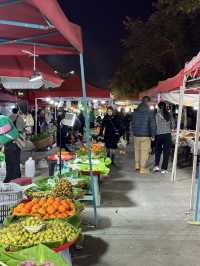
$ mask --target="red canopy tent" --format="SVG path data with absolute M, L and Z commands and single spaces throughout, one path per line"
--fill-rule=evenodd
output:
M 0 77 L 12 77 L 10 78 L 17 77 L 21 77 L 30 78 L 32 74 L 33 70 L 33 59 L 27 56 L 1 56 L 0 59 Z M 53 69 L 47 64 L 42 60 L 39 58 L 37 58 L 36 63 L 36 67 L 38 71 L 42 73 L 43 80 L 47 81 L 53 85 L 51 86 L 57 87 L 61 86 L 61 85 L 63 81 L 57 74 L 55 74 Z
M 26 0 L 22 1 L 16 0 L 0 0 L 0 55 L 24 55 L 23 50 L 27 50 L 33 53 L 33 45 L 36 45 L 36 53 L 41 55 L 58 54 L 78 54 L 83 52 L 81 30 L 79 26 L 70 22 L 64 14 L 57 1 L 53 0 L 44 1 L 40 0 Z
M 29 91 L 28 94 L 28 98 L 29 102 L 32 102 L 36 100 L 34 99 L 40 99 L 49 97 L 50 98 L 78 98 L 82 98 L 82 95 L 81 80 L 78 75 L 73 75 L 68 79 L 67 79 L 63 82 L 61 87 L 58 89 L 45 90 L 33 91 Z M 110 90 L 96 87 L 88 83 L 87 82 L 86 88 L 87 96 L 90 98 L 98 98 L 109 99 L 110 97 Z

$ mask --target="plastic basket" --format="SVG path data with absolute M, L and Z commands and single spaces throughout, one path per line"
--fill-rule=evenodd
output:
M 9 215 L 10 209 L 17 204 L 23 199 L 23 193 L 21 189 L 20 191 L 20 186 L 13 183 L 1 183 L 0 186 L 0 222 L 3 222 L 5 218 Z

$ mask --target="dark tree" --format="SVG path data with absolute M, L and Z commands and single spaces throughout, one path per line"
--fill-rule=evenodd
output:
M 185 65 L 183 64 L 196 54 L 200 46 L 199 30 L 200 14 L 197 6 L 193 5 L 199 1 L 189 1 L 161 0 L 155 5 L 155 9 L 153 13 L 146 22 L 139 19 L 126 18 L 124 23 L 127 34 L 127 38 L 121 42 L 124 49 L 124 55 L 118 70 L 114 76 L 112 83 L 113 93 L 115 96 L 122 95 L 129 95 L 135 92 L 150 88 L 155 85 L 160 80 L 162 80 L 174 75 Z M 184 8 L 181 9 L 181 3 L 184 3 Z M 186 5 L 188 1 L 191 5 Z M 172 2 L 174 2 L 174 9 L 172 3 Z

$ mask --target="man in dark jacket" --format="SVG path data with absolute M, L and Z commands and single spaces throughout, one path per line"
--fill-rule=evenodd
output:
M 135 161 L 135 166 L 136 170 L 139 170 L 141 174 L 148 174 L 149 172 L 147 165 L 149 157 L 151 145 L 151 139 L 152 141 L 155 137 L 156 131 L 156 126 L 154 113 L 150 110 L 150 97 L 147 96 L 143 97 L 142 102 L 138 107 L 133 114 L 133 120 L 132 122 L 134 139 Z

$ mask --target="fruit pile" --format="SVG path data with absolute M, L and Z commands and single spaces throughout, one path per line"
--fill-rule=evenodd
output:
M 104 145 L 100 143 L 93 143 L 91 147 L 92 156 L 95 157 L 98 155 L 102 155 L 104 158 L 106 155 L 106 151 Z M 86 155 L 87 155 L 88 151 L 88 148 L 86 146 L 82 146 L 79 150 L 78 152 L 77 150 L 77 155 L 80 157 Z
M 24 227 L 29 226 L 33 227 L 36 226 L 36 227 L 41 225 L 42 223 L 43 225 L 43 222 L 40 218 L 36 217 L 27 217 L 27 218 L 21 221 L 21 223 Z
M 45 220 L 47 219 L 56 218 L 67 218 L 72 216 L 76 214 L 76 209 L 74 204 L 71 199 L 66 199 L 64 200 L 60 198 L 47 198 L 49 199 L 44 198 L 38 199 L 35 198 L 30 201 L 23 203 L 21 203 L 14 208 L 12 214 L 15 216 L 36 216 L 41 218 Z
M 61 178 L 55 185 L 53 189 L 51 194 L 53 195 L 51 196 L 57 198 L 55 197 L 67 198 L 71 198 L 72 196 L 72 185 L 67 179 Z
M 24 227 L 22 222 L 15 223 L 8 226 L 0 230 L 0 246 L 7 247 L 15 247 L 18 249 L 23 247 L 27 247 L 35 245 L 42 243 L 46 245 L 54 243 L 58 243 L 58 245 L 69 242 L 76 239 L 80 231 L 76 228 L 69 224 L 68 223 L 56 220 L 46 222 L 46 227 L 42 230 L 38 232 L 34 233 L 27 231 Z M 30 222 L 29 220 L 30 224 L 33 224 Z
M 91 149 L 93 153 L 97 153 L 102 151 L 104 148 L 105 147 L 101 144 L 99 143 L 96 143 L 92 144 L 92 145 Z

